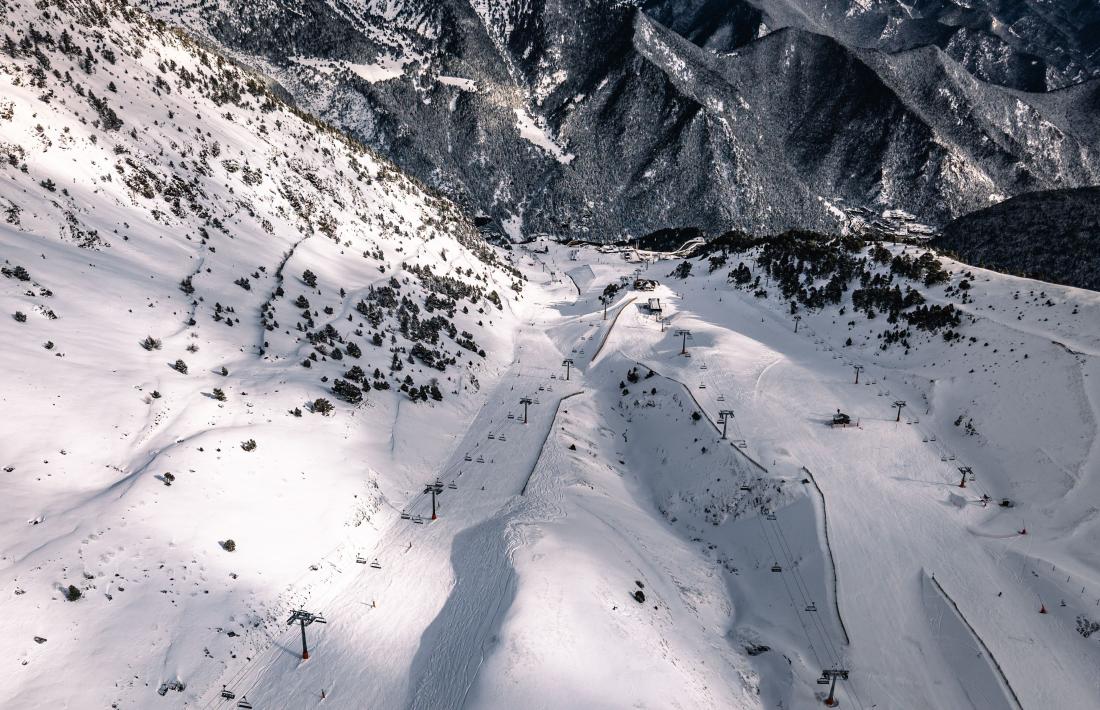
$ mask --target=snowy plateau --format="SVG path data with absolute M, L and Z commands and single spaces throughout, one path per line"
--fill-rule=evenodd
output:
M 488 234 L 478 211 L 293 103 L 284 87 L 232 52 L 120 0 L 0 0 L 0 662 L 0 709 L 593 708 L 1083 710 L 1100 706 L 1100 293 L 982 269 L 935 250 L 924 240 L 793 231 L 763 237 L 738 231 L 672 244 L 643 239 L 603 245 L 523 232 L 532 210 L 513 203 L 507 239 Z M 563 169 L 586 160 L 532 105 L 504 110 L 502 127 Z M 317 62 L 287 46 L 298 64 L 385 84 L 415 68 L 396 61 Z M 449 91 L 508 104 L 497 88 L 458 72 L 438 77 Z M 399 17 L 405 3 L 369 1 L 331 8 Z M 472 10 L 495 18 L 501 3 L 478 0 Z

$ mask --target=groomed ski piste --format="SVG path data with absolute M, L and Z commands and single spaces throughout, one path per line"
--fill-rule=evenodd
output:
M 260 548 L 251 583 L 270 574 L 278 589 L 251 589 L 252 612 L 212 628 L 209 605 L 196 625 L 179 615 L 135 645 L 122 613 L 89 636 L 67 614 L 92 617 L 113 597 L 89 593 L 75 606 L 56 600 L 35 603 L 43 616 L 19 615 L 6 652 L 30 663 L 4 677 L 3 692 L 11 706 L 97 707 L 84 697 L 113 697 L 116 707 L 287 708 L 814 707 L 828 695 L 822 671 L 847 671 L 834 696 L 845 707 L 1031 708 L 1096 706 L 1095 641 L 1081 631 L 1099 617 L 1094 508 L 1097 466 L 1095 436 L 1098 295 L 946 263 L 953 278 L 975 273 L 967 334 L 977 336 L 983 359 L 972 362 L 933 337 L 909 354 L 843 344 L 853 330 L 826 310 L 793 321 L 784 304 L 730 288 L 723 273 L 674 278 L 679 258 L 636 264 L 606 253 L 550 245 L 547 252 L 518 246 L 510 257 L 528 279 L 523 297 L 509 304 L 493 367 L 461 407 L 418 408 L 397 400 L 337 414 L 345 438 L 315 452 L 311 428 L 281 429 L 282 445 L 326 464 L 316 471 L 305 465 L 267 501 L 261 472 L 251 473 L 254 499 L 216 504 L 217 516 L 240 516 L 242 551 Z M 368 491 L 376 500 L 365 520 L 354 484 L 337 499 L 324 466 L 356 467 L 369 460 Z M 1035 290 L 1058 305 L 1055 323 L 1047 305 L 1023 306 L 1021 320 L 1005 317 L 1015 293 Z M 303 661 L 299 628 L 285 620 L 297 608 L 323 614 L 326 623 L 307 627 L 310 657 Z M 146 587 L 129 603 L 146 620 L 155 596 Z M 92 533 L 79 543 L 104 564 L 112 558 Z M 231 567 L 206 561 L 197 576 L 205 586 Z M 48 653 L 65 640 L 65 624 L 75 630 L 59 667 Z M 661 282 L 655 291 L 634 292 L 629 285 L 638 276 Z M 600 298 L 607 284 L 624 284 L 605 311 Z M 837 408 L 852 416 L 851 427 L 828 426 Z M 437 520 L 424 487 L 439 484 Z M 975 436 L 954 422 L 962 410 L 972 417 Z M 46 645 L 27 643 L 41 627 L 52 627 Z M 172 516 L 170 530 L 203 525 Z M 26 686 L 19 673 L 40 669 L 39 680 Z M 134 539 L 124 552 L 140 557 L 144 540 Z M 969 466 L 974 477 L 960 488 L 959 466 Z M 290 524 L 300 548 L 275 529 Z M 662 317 L 650 313 L 648 298 L 660 298 Z M 188 516 L 203 507 L 182 498 Z M 268 534 L 284 546 L 264 549 Z
M 993 390 L 930 342 L 918 360 L 841 348 L 828 315 L 807 316 L 797 332 L 782 308 L 724 287 L 724 278 L 668 279 L 676 261 L 652 263 L 645 271 L 667 284 L 645 295 L 622 290 L 604 318 L 599 296 L 605 284 L 634 278 L 636 266 L 605 254 L 583 252 L 577 262 L 552 245 L 549 252 L 520 258 L 531 284 L 512 363 L 435 478 L 459 484 L 440 496 L 440 518 L 430 523 L 430 497 L 417 494 L 404 509 L 426 523 L 396 519 L 362 555 L 380 561 L 310 601 L 330 622 L 314 631 L 314 656 L 301 662 L 294 628 L 259 658 L 225 674 L 200 701 L 217 708 L 222 681 L 258 707 L 310 706 L 318 702 L 346 707 L 811 707 L 822 703 L 828 687 L 817 683 L 824 669 L 848 670 L 835 695 L 847 707 L 1092 707 L 1099 694 L 1089 668 L 1098 655 L 1077 618 L 1094 619 L 1098 592 L 1086 499 L 1095 473 L 1091 406 L 1095 335 L 1079 329 L 1097 314 L 1096 295 L 950 265 L 951 270 L 977 272 L 975 303 L 1001 308 L 998 297 L 1035 287 L 1079 313 L 1052 326 L 1037 309 L 1020 325 L 980 315 L 967 327 L 1026 366 Z M 971 410 L 988 428 L 972 437 L 953 424 L 957 403 L 975 401 L 985 408 Z M 850 428 L 826 426 L 837 407 L 854 415 Z M 663 302 L 663 326 L 643 305 L 652 294 Z M 975 473 L 965 489 L 958 486 L 962 461 Z M 523 425 L 521 396 L 537 400 Z M 1047 399 L 1076 389 L 1078 396 L 1058 404 Z M 734 411 L 722 440 L 720 411 Z M 691 333 L 683 356 L 681 328 Z M 856 386 L 853 364 L 865 366 Z M 898 421 L 895 400 L 907 401 Z M 566 381 L 563 358 L 574 361 Z

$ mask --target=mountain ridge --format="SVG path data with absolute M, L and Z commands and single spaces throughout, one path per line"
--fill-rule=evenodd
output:
M 321 0 L 310 0 L 296 15 L 287 4 L 224 3 L 180 10 L 172 3 L 147 3 L 159 16 L 210 36 L 281 83 L 302 105 L 367 143 L 514 238 L 547 232 L 610 241 L 670 227 L 696 226 L 714 234 L 732 228 L 763 233 L 803 227 L 837 230 L 852 228 L 851 209 L 902 210 L 933 226 L 1018 192 L 1094 183 L 1100 171 L 1093 146 L 1100 140 L 1096 121 L 1087 116 L 1097 94 L 1091 85 L 1070 94 L 1082 103 L 982 83 L 939 46 L 895 52 L 847 46 L 837 34 L 815 34 L 793 22 L 739 35 L 725 53 L 689 40 L 703 24 L 721 34 L 712 3 L 694 3 L 674 12 L 662 3 L 601 1 L 578 8 L 560 0 L 529 2 L 403 2 L 384 11 L 370 3 L 353 11 Z M 673 65 L 721 68 L 730 91 L 755 94 L 753 119 L 734 126 L 737 102 L 707 105 L 705 97 L 720 89 L 703 78 L 691 85 L 667 70 Z M 816 66 L 820 71 L 786 75 L 780 63 L 752 59 L 786 43 L 803 67 Z M 885 115 L 849 113 L 850 131 L 835 114 L 875 95 L 888 103 L 901 101 Z M 669 40 L 667 58 L 653 64 L 644 43 L 657 35 Z M 648 16 L 688 19 L 680 35 Z M 802 116 L 802 137 L 782 127 L 790 113 Z M 257 7 L 264 22 L 248 24 Z M 862 132 L 880 136 L 861 145 Z M 792 147 L 760 150 L 757 144 Z M 836 97 L 820 88 L 831 83 Z M 739 63 L 754 71 L 729 69 Z

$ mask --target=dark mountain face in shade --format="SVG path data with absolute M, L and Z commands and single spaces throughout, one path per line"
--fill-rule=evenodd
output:
M 810 0 L 590 0 L 399 0 L 352 5 L 336 1 L 240 0 L 195 8 L 147 3 L 160 17 L 202 33 L 275 78 L 300 105 L 391 157 L 399 166 L 445 192 L 513 236 L 547 233 L 602 240 L 675 227 L 762 232 L 794 228 L 842 229 L 862 207 L 871 215 L 896 208 L 933 227 L 1019 193 L 1100 183 L 1100 83 L 1087 82 L 1052 91 L 1096 74 L 1097 10 L 1092 3 L 978 2 L 968 9 L 948 2 L 918 2 L 908 13 L 899 3 Z
M 963 261 L 995 270 L 1088 289 L 1100 291 L 1100 187 L 1029 193 L 964 216 L 948 224 L 933 242 L 937 247 L 955 252 Z

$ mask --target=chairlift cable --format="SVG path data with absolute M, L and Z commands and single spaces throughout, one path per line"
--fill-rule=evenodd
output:
M 786 580 L 781 573 L 780 577 L 789 598 L 792 609 L 806 637 L 809 649 L 813 655 L 816 662 L 819 667 L 824 667 L 815 647 L 809 631 L 805 623 L 798 612 L 794 597 Z M 779 559 L 775 554 L 775 550 L 768 535 L 761 519 L 757 515 L 757 520 L 760 526 L 762 534 L 773 556 L 773 559 Z

